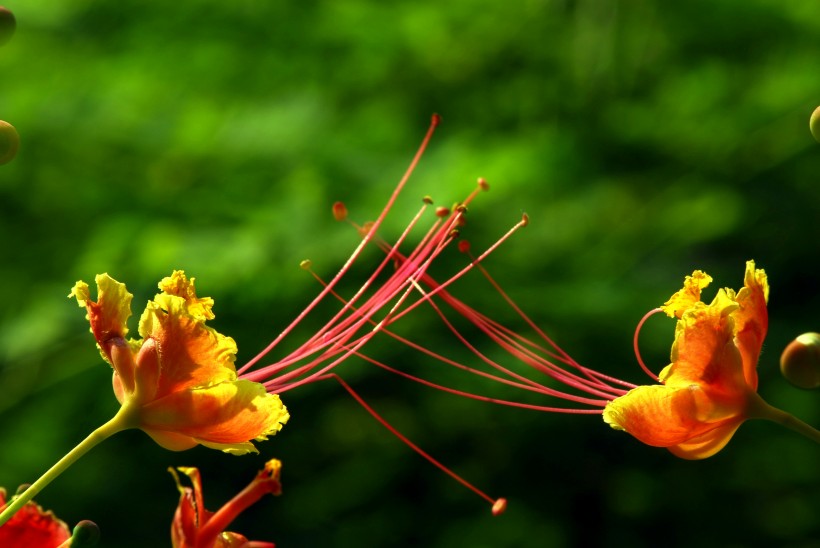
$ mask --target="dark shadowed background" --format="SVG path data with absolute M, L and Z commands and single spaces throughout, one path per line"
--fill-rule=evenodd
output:
M 808 116 L 820 102 L 820 4 L 772 0 L 665 1 L 530 0 L 520 1 L 196 1 L 7 0 L 19 23 L 15 37 L 0 50 L 0 118 L 15 125 L 21 136 L 20 155 L 0 172 L 0 484 L 11 489 L 33 479 L 116 411 L 108 367 L 99 357 L 81 310 L 65 297 L 74 282 L 105 271 L 129 286 L 137 317 L 161 278 L 179 267 L 197 278 L 199 293 L 216 299 L 214 328 L 238 340 L 240 365 L 266 345 L 320 289 L 297 264 L 308 257 L 322 276 L 331 277 L 359 241 L 355 231 L 332 220 L 330 205 L 341 198 L 358 222 L 374 218 L 406 168 L 434 111 L 444 119 L 427 154 L 381 233 L 395 238 L 426 194 L 445 206 L 464 197 L 482 175 L 492 186 L 470 209 L 466 233 L 475 249 L 486 248 L 527 212 L 531 224 L 486 261 L 489 269 L 538 323 L 581 363 L 633 382 L 648 382 L 634 360 L 630 341 L 639 318 L 679 289 L 683 276 L 700 267 L 714 276 L 716 286 L 740 287 L 746 259 L 753 258 L 771 277 L 770 331 L 760 363 L 760 393 L 815 426 L 820 425 L 819 394 L 791 388 L 778 374 L 778 354 L 795 335 L 817 329 L 820 145 L 808 134 Z M 372 405 L 421 446 L 488 492 L 510 499 L 503 517 L 389 435 L 335 383 L 318 383 L 286 394 L 292 422 L 254 456 L 234 457 L 203 448 L 171 454 L 137 431 L 121 433 L 95 449 L 36 498 L 70 524 L 89 518 L 102 527 L 102 547 L 164 546 L 178 496 L 167 466 L 197 466 L 202 470 L 207 505 L 214 510 L 246 484 L 268 457 L 284 460 L 284 496 L 264 499 L 234 523 L 233 530 L 283 546 L 775 546 L 820 547 L 820 448 L 770 423 L 745 423 L 724 451 L 706 461 L 688 462 L 609 429 L 597 416 L 548 415 L 465 400 L 406 382 L 354 358 L 337 369 Z M 472 275 L 455 284 L 453 292 L 486 313 L 524 328 L 481 277 Z M 655 371 L 666 365 L 675 323 L 652 318 L 641 336 L 643 357 Z M 370 353 L 417 374 L 440 366 L 386 338 L 375 341 Z M 420 315 L 404 324 L 406 333 L 473 362 L 438 323 Z M 511 398 L 504 389 L 452 372 L 451 384 Z M 453 249 L 440 260 L 440 273 L 454 272 L 466 259 Z M 308 319 L 291 344 L 319 327 L 319 318 Z M 498 360 L 505 355 L 482 342 Z

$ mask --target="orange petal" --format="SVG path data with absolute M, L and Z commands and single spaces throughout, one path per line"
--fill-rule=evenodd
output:
M 735 432 L 743 421 L 740 417 L 734 421 L 730 421 L 723 425 L 700 436 L 698 436 L 676 446 L 668 447 L 669 451 L 678 457 L 690 460 L 703 459 L 712 456 L 721 450 L 729 441 Z
M 769 291 L 768 281 L 764 270 L 755 268 L 755 261 L 747 261 L 746 268 L 744 286 L 738 293 L 737 299 L 740 309 L 732 314 L 734 320 L 737 345 L 741 353 L 746 382 L 753 390 L 757 390 L 757 363 L 764 339 L 767 333 L 768 323 L 767 303 Z
M 738 307 L 722 289 L 710 305 L 698 305 L 688 310 L 676 326 L 676 335 L 671 354 L 672 364 L 662 372 L 661 381 L 669 386 L 680 387 L 694 383 L 725 394 L 746 394 L 747 388 L 743 374 L 742 358 L 734 344 L 732 322 L 728 315 Z
M 257 451 L 249 440 L 263 440 L 279 431 L 290 416 L 278 396 L 267 393 L 261 384 L 244 380 L 239 380 L 202 388 L 179 391 L 145 405 L 140 412 L 141 428 L 158 440 L 169 431 L 184 438 L 176 438 L 177 443 L 186 437 L 191 441 L 231 453 L 238 454 Z
M 734 419 L 736 415 L 731 409 L 722 409 L 714 406 L 707 395 L 695 384 L 687 387 L 673 388 L 661 385 L 641 386 L 608 403 L 603 414 L 604 421 L 614 428 L 626 431 L 647 445 L 661 447 L 670 447 L 683 444 L 721 426 L 725 421 Z
M 156 341 L 161 362 L 156 391 L 157 397 L 162 397 L 177 391 L 230 381 L 236 378 L 234 362 L 237 348 L 233 339 L 223 335 L 205 325 L 203 317 L 190 314 L 185 298 L 173 295 L 162 294 L 156 296 L 155 300 L 149 302 L 140 320 L 140 332 L 146 339 L 150 338 Z
M 701 290 L 709 285 L 712 280 L 710 276 L 699 270 L 695 270 L 691 276 L 686 276 L 684 283 L 684 287 L 673 295 L 661 308 L 668 316 L 680 318 L 684 312 L 700 301 Z

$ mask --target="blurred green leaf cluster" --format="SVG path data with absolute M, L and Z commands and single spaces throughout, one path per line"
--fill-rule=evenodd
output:
M 22 141 L 16 159 L 0 169 L 0 486 L 30 481 L 116 410 L 108 366 L 99 359 L 81 310 L 64 297 L 75 280 L 107 271 L 134 291 L 135 314 L 174 267 L 196 277 L 201 294 L 215 297 L 216 328 L 238 340 L 242 364 L 273 338 L 320 288 L 297 264 L 308 257 L 322 276 L 331 277 L 359 241 L 355 231 L 332 220 L 331 203 L 344 199 L 357 222 L 374 218 L 404 171 L 434 111 L 444 119 L 431 146 L 382 233 L 395 238 L 426 194 L 445 206 L 464 197 L 482 175 L 492 186 L 470 209 L 465 235 L 477 250 L 488 247 L 527 211 L 531 224 L 488 260 L 486 265 L 535 320 L 580 362 L 631 381 L 645 382 L 630 350 L 634 326 L 646 311 L 662 303 L 694 268 L 709 271 L 718 286 L 739 287 L 745 260 L 753 258 L 771 277 L 770 333 L 760 364 L 761 394 L 810 423 L 820 425 L 818 394 L 791 388 L 777 373 L 778 352 L 798 333 L 817 330 L 820 150 L 806 125 L 820 98 L 820 4 L 769 0 L 607 2 L 592 0 L 334 2 L 194 1 L 176 3 L 86 0 L 8 0 L 18 24 L 14 38 L 0 49 L 0 118 L 15 125 Z M 685 462 L 610 430 L 598 418 L 547 415 L 459 400 L 380 373 L 354 359 L 338 369 L 370 403 L 419 444 L 479 486 L 510 499 L 508 513 L 500 518 L 388 434 L 336 385 L 314 385 L 286 394 L 293 421 L 255 457 L 235 458 L 204 449 L 168 454 L 139 432 L 123 433 L 97 448 L 37 498 L 70 524 L 89 518 L 101 525 L 103 546 L 166 545 L 177 496 L 167 466 L 199 466 L 211 508 L 219 508 L 271 456 L 284 460 L 284 496 L 256 505 L 236 523 L 235 530 L 285 546 L 787 546 L 820 547 L 818 448 L 764 422 L 744 425 L 725 451 L 704 462 Z M 494 317 L 522 325 L 478 275 L 457 283 L 455 293 Z M 674 323 L 652 320 L 641 336 L 644 358 L 658 370 L 667 363 Z M 420 373 L 438 366 L 386 339 L 370 351 L 389 363 Z M 434 319 L 420 316 L 405 325 L 414 338 L 446 347 L 455 343 Z M 497 389 L 453 373 L 450 382 L 489 392 Z M 455 251 L 442 259 L 442 272 L 454 271 L 466 260 Z M 296 338 L 318 327 L 310 318 Z

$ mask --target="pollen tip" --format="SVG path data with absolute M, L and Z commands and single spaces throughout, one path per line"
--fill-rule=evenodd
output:
M 438 113 L 434 113 L 431 118 L 431 125 L 434 127 L 438 126 L 441 121 L 441 117 Z
M 336 201 L 333 205 L 332 209 L 334 217 L 336 221 L 344 221 L 347 217 L 348 212 L 346 207 L 344 203 L 340 201 Z
M 434 203 L 434 202 L 431 196 L 427 195 L 423 197 L 422 201 L 426 204 L 430 205 Z
M 468 253 L 470 249 L 470 242 L 467 240 L 460 240 L 458 243 L 458 250 L 462 253 Z
M 523 227 L 524 227 L 528 226 L 529 222 L 529 217 L 527 213 L 523 213 L 522 216 L 521 222 Z
M 481 177 L 479 177 L 477 181 L 478 187 L 483 191 L 488 191 L 490 187 L 485 178 Z
M 504 513 L 507 507 L 507 500 L 504 498 L 499 498 L 492 504 L 492 512 L 493 516 L 498 516 Z
M 302 269 L 306 270 L 310 270 L 312 266 L 312 261 L 308 259 L 306 259 L 301 261 L 299 265 Z
M 438 206 L 440 207 L 437 207 L 435 212 L 436 216 L 440 217 L 441 218 L 447 217 L 450 213 L 450 209 L 446 207 L 442 206 Z

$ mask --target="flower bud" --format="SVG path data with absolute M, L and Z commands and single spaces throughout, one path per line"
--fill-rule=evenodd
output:
M 795 386 L 806 389 L 812 389 L 820 387 L 820 333 L 804 333 L 791 342 L 781 355 L 780 366 L 783 376 Z
M 13 160 L 16 155 L 19 148 L 19 136 L 14 126 L 0 119 L 0 166 Z
M 810 118 L 810 129 L 811 133 L 816 140 L 820 143 L 820 106 L 818 106 L 813 112 Z
M 73 529 L 70 546 L 73 548 L 89 548 L 97 545 L 100 537 L 100 531 L 98 526 L 93 521 L 87 520 L 81 520 Z
M 12 37 L 16 29 L 16 21 L 15 17 L 11 11 L 0 5 L 0 46 L 5 45 Z

